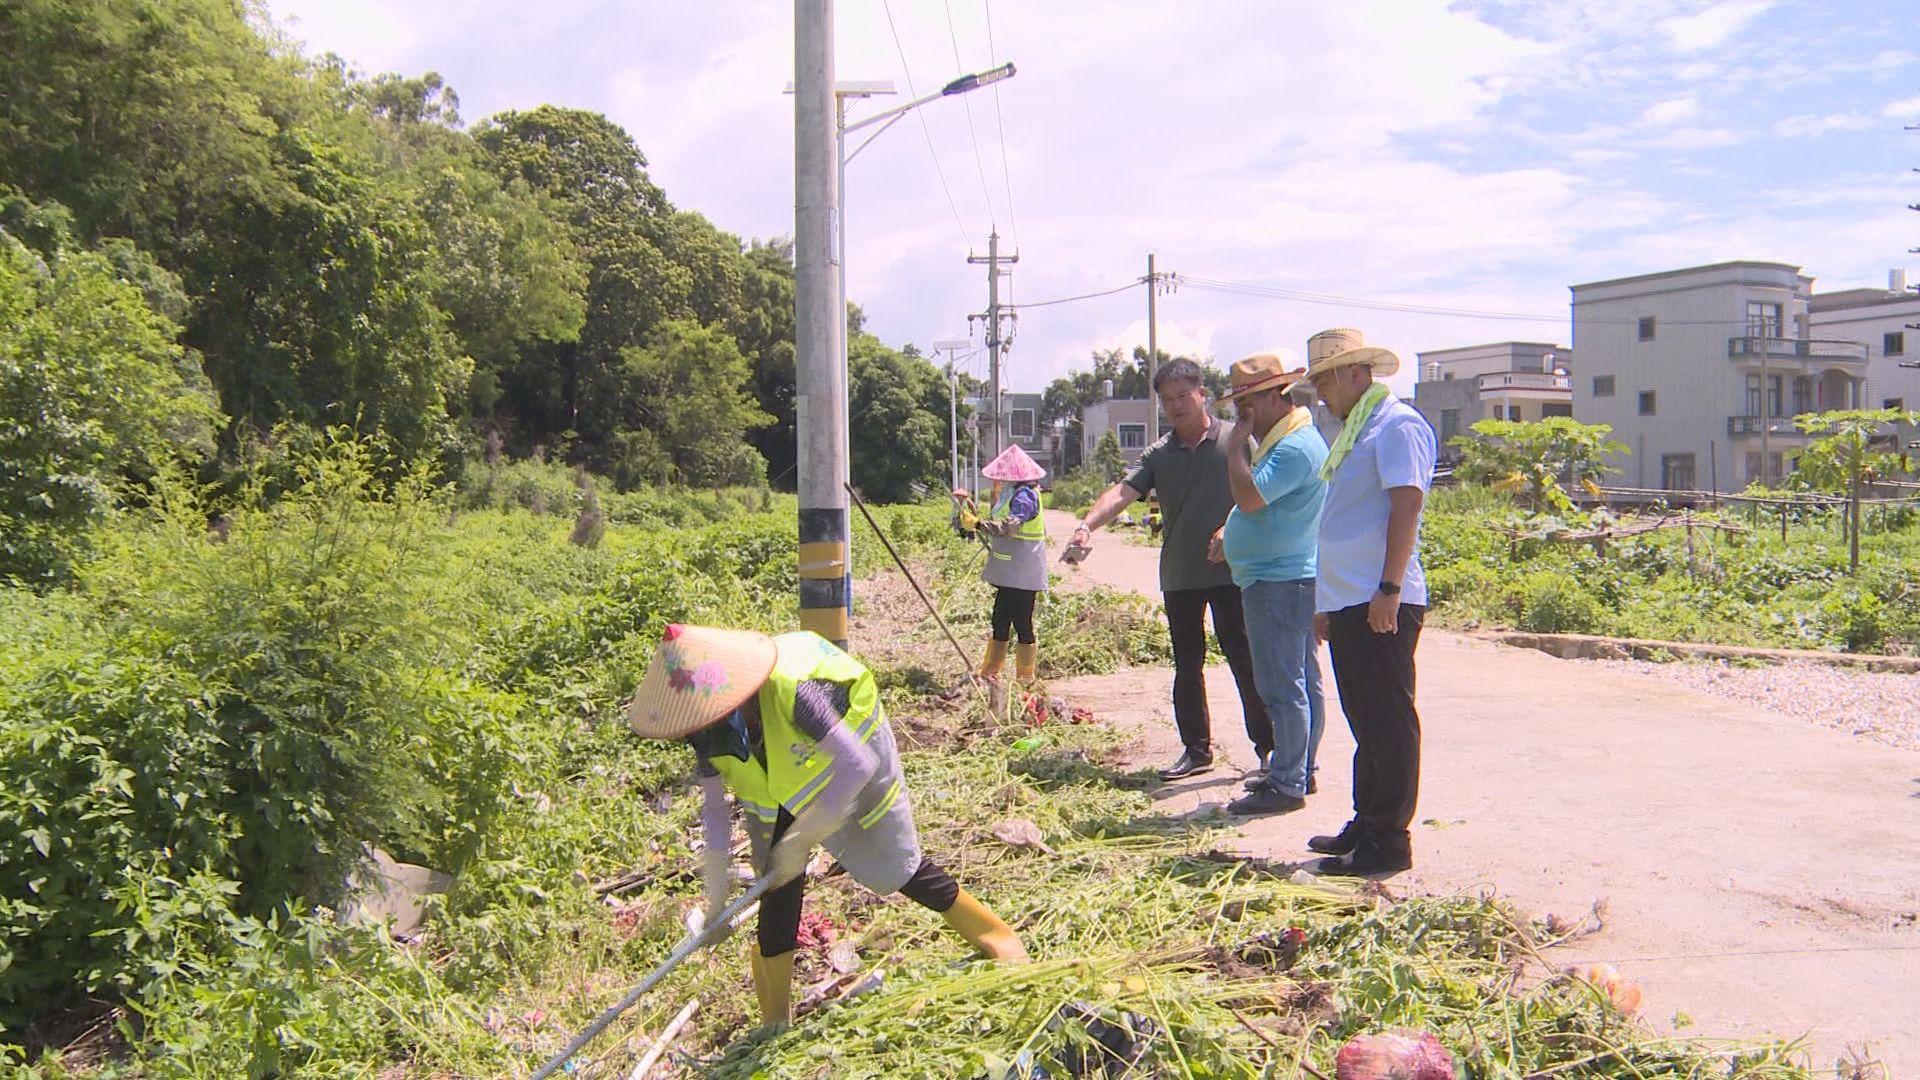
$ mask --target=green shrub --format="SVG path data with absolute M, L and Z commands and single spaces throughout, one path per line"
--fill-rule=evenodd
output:
M 1608 625 L 1607 614 L 1601 602 L 1575 580 L 1561 572 L 1547 570 L 1530 573 L 1518 583 L 1521 601 L 1520 629 L 1540 633 L 1605 633 Z
M 184 973 L 181 960 L 209 950 L 241 921 L 336 898 L 368 843 L 443 868 L 461 863 L 497 807 L 505 757 L 493 694 L 457 673 L 445 628 L 460 625 L 423 569 L 445 515 L 416 473 L 376 500 L 373 477 L 383 465 L 365 445 L 335 444 L 306 465 L 306 482 L 269 508 L 237 512 L 225 543 L 205 535 L 200 505 L 177 493 L 142 526 L 113 534 L 80 577 L 80 594 L 91 610 L 86 648 L 59 669 L 44 669 L 5 689 L 7 721 L 0 729 L 0 964 L 0 1010 L 48 1006 L 76 994 L 152 989 Z
M 1090 467 L 1082 467 L 1059 478 L 1054 483 L 1049 494 L 1049 506 L 1079 514 L 1088 510 L 1102 493 L 1113 485 L 1100 472 Z

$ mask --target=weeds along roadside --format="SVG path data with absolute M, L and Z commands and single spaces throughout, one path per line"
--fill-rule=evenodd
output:
M 72 1072 L 139 1076 L 498 1076 L 530 1067 L 656 962 L 681 934 L 680 916 L 698 893 L 685 751 L 631 738 L 617 715 L 665 621 L 683 618 L 782 628 L 795 590 L 791 509 L 668 530 L 614 526 L 598 551 L 567 545 L 567 519 L 493 510 L 454 515 L 427 491 L 374 500 L 349 461 L 297 499 L 235 523 L 226 544 L 210 543 L 188 507 L 129 527 L 78 590 L 6 609 L 0 642 L 42 641 L 35 657 L 9 652 L 0 680 L 10 831 L 37 830 L 68 865 L 74 899 L 115 881 L 141 886 L 77 911 L 107 933 L 98 958 L 63 973 L 68 987 L 112 969 L 90 992 L 131 1002 L 120 1056 L 89 1063 L 84 1040 Z M 1485 1075 L 1586 1061 L 1587 1075 L 1686 1075 L 1723 1060 L 1692 1047 L 1647 1042 L 1582 984 L 1523 988 L 1512 973 L 1525 939 L 1497 907 L 1478 900 L 1402 903 L 1293 885 L 1215 850 L 1222 838 L 1192 824 L 1154 818 L 1140 778 L 1114 771 L 1115 736 L 1095 728 L 1059 727 L 1030 755 L 1008 750 L 1014 736 L 973 705 L 944 705 L 889 676 L 889 711 L 927 736 L 906 763 L 928 847 L 1021 929 L 1043 963 L 1014 972 L 971 964 L 931 915 L 827 878 L 812 889 L 815 944 L 799 964 L 803 983 L 832 972 L 831 930 L 854 936 L 858 963 L 892 973 L 881 990 L 808 1018 L 781 1040 L 738 1042 L 750 1016 L 740 938 L 697 957 L 589 1052 L 588 1075 L 622 1075 L 651 1033 L 689 997 L 704 1002 L 680 1048 L 733 1075 L 978 1075 L 1028 1056 L 1055 1064 L 1087 1034 L 1078 1020 L 1046 1030 L 1069 1001 L 1151 1020 L 1165 1036 L 1147 1043 L 1156 1070 L 1251 1076 L 1303 1054 L 1323 1067 L 1342 1033 L 1392 1022 L 1434 1026 Z M 240 873 L 265 779 L 331 813 L 335 804 L 247 761 L 279 745 L 263 719 L 311 751 L 302 774 L 321 781 L 377 753 L 412 770 L 338 773 L 364 800 L 339 802 L 400 855 L 456 869 L 459 881 L 419 940 L 398 948 L 371 932 L 339 929 L 307 903 L 268 903 Z M 1143 602 L 1063 597 L 1043 608 L 1043 643 L 1097 642 L 1105 649 L 1058 647 L 1057 675 L 1156 657 L 1165 640 Z M 965 629 L 986 610 L 966 546 L 948 539 L 940 508 L 886 508 L 880 518 Z M 12 996 L 24 969 L 57 994 L 59 959 L 35 941 L 31 912 L 6 907 L 8 1043 L 20 1042 L 32 1002 Z M 31 838 L 5 849 L 6 896 L 30 895 L 37 848 Z M 1004 845 L 989 834 L 1007 816 L 1034 821 L 1054 855 Z M 1308 944 L 1288 969 L 1256 935 L 1298 925 Z M 169 739 L 212 734 L 238 761 L 180 756 Z M 127 869 L 127 853 L 158 838 L 180 865 Z M 208 777 L 185 805 L 210 807 L 200 817 L 163 810 L 198 768 Z M 211 707 L 168 713 L 164 695 L 198 687 Z M 1741 1075 L 1797 1075 L 1761 1055 Z M 886 555 L 855 535 L 862 574 Z M 337 849 L 347 840 L 315 815 L 314 837 Z M 602 895 L 596 887 L 626 877 L 634 887 Z M 70 770 L 48 776 L 49 746 Z M 938 641 L 924 624 L 903 636 Z
M 1736 534 L 1672 529 L 1611 542 L 1598 552 L 1590 545 L 1552 539 L 1552 533 L 1589 527 L 1588 521 L 1524 514 L 1511 497 L 1486 487 L 1465 485 L 1435 491 L 1423 521 L 1422 554 L 1438 624 L 1458 628 L 1493 627 L 1548 633 L 1583 633 L 1719 644 L 1913 654 L 1920 651 L 1920 589 L 1912 585 L 1912 568 L 1920 559 L 1920 522 L 1909 508 L 1869 518 L 1858 577 L 1848 574 L 1848 554 L 1835 515 L 1802 511 L 1791 520 L 1783 542 L 1776 518 L 1757 522 L 1740 512 L 1698 513 L 1696 519 L 1748 527 Z M 1501 528 L 1519 529 L 1524 537 L 1510 537 Z

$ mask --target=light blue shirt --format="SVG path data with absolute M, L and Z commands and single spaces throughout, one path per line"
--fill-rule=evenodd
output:
M 1437 449 L 1433 429 L 1417 411 L 1397 399 L 1389 399 L 1378 407 L 1328 484 L 1325 508 L 1320 521 L 1316 610 L 1329 612 L 1369 603 L 1380 582 L 1385 559 L 1390 503 L 1387 490 L 1397 487 L 1430 488 Z M 1416 534 L 1415 548 L 1401 583 L 1400 601 L 1406 604 L 1427 605 L 1427 593 Z
M 1322 436 L 1310 425 L 1281 439 L 1259 460 L 1252 463 L 1252 481 L 1267 505 L 1251 514 L 1235 506 L 1224 526 L 1223 547 L 1235 584 L 1243 588 L 1254 583 L 1308 580 L 1315 578 L 1319 520 L 1326 493 L 1326 483 L 1318 477 L 1329 451 Z

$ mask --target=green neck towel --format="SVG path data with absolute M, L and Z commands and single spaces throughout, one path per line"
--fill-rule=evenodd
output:
M 1366 391 L 1347 416 L 1342 429 L 1332 446 L 1320 473 L 1321 479 L 1330 481 L 1335 471 L 1351 451 L 1359 435 L 1376 409 L 1391 396 L 1385 384 L 1375 383 Z

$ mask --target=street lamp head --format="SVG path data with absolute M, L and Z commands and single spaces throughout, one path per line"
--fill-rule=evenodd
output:
M 988 71 L 961 76 L 947 84 L 941 91 L 942 95 L 947 96 L 965 93 L 1002 80 L 1013 77 L 1016 73 L 1015 65 L 1011 62 Z

